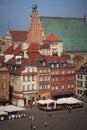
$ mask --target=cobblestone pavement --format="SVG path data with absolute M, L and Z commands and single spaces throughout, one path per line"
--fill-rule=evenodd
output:
M 51 116 L 49 118 L 49 114 L 50 113 L 46 112 L 43 111 L 37 109 L 39 108 L 33 107 L 32 109 L 28 108 L 26 112 L 26 116 L 27 115 L 25 118 L 10 120 L 0 121 L 0 130 L 34 130 L 34 129 L 31 128 L 34 126 L 37 128 L 35 130 L 87 130 L 87 108 L 86 106 L 82 108 L 79 108 L 73 109 L 71 113 L 70 113 L 67 111 L 57 111 L 51 112 Z M 47 125 L 46 127 L 44 123 L 47 123 Z M 33 119 L 30 119 L 30 117 L 33 117 Z

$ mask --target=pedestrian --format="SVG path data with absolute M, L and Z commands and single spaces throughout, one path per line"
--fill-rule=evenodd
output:
M 33 114 L 32 119 L 34 122 L 35 120 L 35 118 Z
M 47 122 L 45 120 L 44 124 L 46 128 L 47 126 Z
M 50 126 L 50 129 L 53 129 L 54 128 L 52 123 Z
M 32 124 L 31 123 L 30 128 L 32 130 L 33 128 Z
M 49 112 L 49 117 L 51 117 L 51 112 Z
M 69 112 L 71 115 L 72 108 L 73 107 L 69 106 Z
M 33 127 L 33 130 L 36 130 L 35 124 Z
M 29 117 L 30 121 L 32 117 L 31 118 L 31 114 Z

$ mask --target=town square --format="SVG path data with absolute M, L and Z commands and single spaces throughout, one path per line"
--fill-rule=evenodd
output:
M 8 2 L 5 0 L 0 1 L 0 130 L 86 130 L 87 128 L 87 78 L 87 0 L 65 0 L 54 0 L 46 0 L 48 1 L 40 0 L 8 0 Z

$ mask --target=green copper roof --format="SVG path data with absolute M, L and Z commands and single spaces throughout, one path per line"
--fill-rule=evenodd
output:
M 52 33 L 59 37 L 63 42 L 64 51 L 68 52 L 71 51 L 69 52 L 73 51 L 77 52 L 78 51 L 83 51 L 81 52 L 87 51 L 87 23 L 84 19 L 80 18 L 66 18 L 50 17 L 41 17 L 42 24 L 44 28 L 45 32 L 46 37 L 47 36 L 51 34 Z

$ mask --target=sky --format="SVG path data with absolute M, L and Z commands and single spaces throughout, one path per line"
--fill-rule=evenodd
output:
M 5 36 L 9 26 L 10 30 L 24 30 L 28 31 L 29 30 L 30 22 L 30 16 L 32 12 L 32 6 L 34 3 L 35 2 L 37 4 L 39 13 L 40 16 L 44 16 L 61 17 L 66 17 L 79 18 L 83 18 L 85 14 L 87 18 L 87 0 L 0 0 L 0 36 Z

